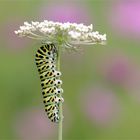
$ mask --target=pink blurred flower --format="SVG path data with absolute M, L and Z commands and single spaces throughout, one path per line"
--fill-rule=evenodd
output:
M 45 138 L 49 138 L 50 137 L 55 133 L 55 129 L 57 128 L 55 123 L 50 122 L 50 120 L 46 117 L 48 116 L 42 115 L 46 113 L 42 110 L 43 111 L 38 110 L 35 108 L 33 109 L 31 109 L 27 111 L 23 112 L 16 118 L 16 122 L 14 123 L 15 127 L 14 125 L 15 132 L 17 137 L 23 140 L 37 140 Z
M 82 110 L 84 110 L 86 116 L 95 124 L 100 127 L 105 127 L 110 125 L 117 120 L 118 116 L 119 118 L 121 108 L 120 107 L 120 103 L 118 99 L 114 93 L 108 89 L 101 87 L 91 87 L 90 89 L 89 87 L 83 95 L 81 106 Z
M 40 109 L 40 110 L 36 108 L 32 108 L 30 109 L 20 113 L 16 118 L 16 120 L 14 120 L 14 131 L 17 138 L 20 138 L 20 140 L 33 140 L 48 139 L 54 138 L 54 135 L 55 137 L 58 130 L 58 125 L 57 123 L 53 123 L 48 119 L 47 115 L 44 110 Z M 64 121 L 63 125 L 65 133 L 67 133 L 67 130 L 71 127 L 73 119 L 68 106 L 65 103 L 65 106 L 63 108 L 64 117 Z
M 136 102 L 140 103 L 140 69 L 138 66 L 134 71 L 130 78 L 130 80 L 128 80 L 125 84 L 125 88 L 128 93 Z
M 124 85 L 130 78 L 133 72 L 134 68 L 134 66 L 131 59 L 127 56 L 122 53 L 118 53 L 120 52 L 113 54 L 107 56 L 103 58 L 102 59 L 98 67 L 99 67 L 99 72 L 108 80 L 113 83 L 120 85 Z
M 26 47 L 28 45 L 29 41 L 28 39 L 24 39 L 17 37 L 15 33 L 14 32 L 20 24 L 22 22 L 19 20 L 14 19 L 16 18 L 12 18 L 15 20 L 9 20 L 7 21 L 2 25 L 0 31 L 1 29 L 1 32 L 3 39 L 5 42 L 4 42 L 7 47 L 13 49 L 11 50 L 16 50 Z
M 132 59 L 125 55 L 121 52 L 120 54 L 119 52 L 114 54 L 111 53 L 111 55 L 107 54 L 109 56 L 104 56 L 97 65 L 98 69 L 98 72 L 104 77 L 106 81 L 109 81 L 112 85 L 112 83 L 118 86 L 118 85 L 125 89 L 128 94 L 129 95 L 134 98 L 139 102 L 140 102 L 140 92 L 139 94 L 140 88 L 140 69 L 138 65 Z
M 113 3 L 112 10 L 108 13 L 111 13 L 110 19 L 112 27 L 117 31 L 117 32 L 122 33 L 125 35 L 129 35 L 131 37 L 138 37 L 139 39 L 140 33 L 140 1 L 138 0 L 120 0 L 118 1 Z
M 69 1 L 66 2 L 62 1 L 57 1 L 53 0 L 49 3 L 43 4 L 42 8 L 41 6 L 41 11 L 39 17 L 41 17 L 41 20 L 45 20 L 43 19 L 49 20 L 63 22 L 67 22 L 86 23 L 88 24 L 89 22 L 90 17 L 89 19 L 89 17 L 90 15 L 88 11 L 88 7 L 82 5 L 82 3 L 73 3 Z

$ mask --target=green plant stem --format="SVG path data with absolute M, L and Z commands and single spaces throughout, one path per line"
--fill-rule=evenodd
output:
M 59 108 L 59 112 L 60 120 L 58 126 L 58 140 L 62 140 L 62 129 L 63 115 L 62 106 L 62 102 L 60 102 Z M 60 71 L 60 63 L 61 49 L 61 45 L 58 46 L 58 50 L 57 63 L 57 70 Z M 61 98 L 61 95 L 60 96 Z

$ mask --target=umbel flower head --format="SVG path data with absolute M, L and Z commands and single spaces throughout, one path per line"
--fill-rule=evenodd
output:
M 34 39 L 42 40 L 48 42 L 63 44 L 64 47 L 67 48 L 72 48 L 78 45 L 84 45 L 101 44 L 105 44 L 106 42 L 106 34 L 102 35 L 97 31 L 93 31 L 93 27 L 92 24 L 88 26 L 87 26 L 83 24 L 69 23 L 70 22 L 64 23 L 56 22 L 44 20 L 43 22 L 33 22 L 33 21 L 30 23 L 26 22 L 25 21 L 23 26 L 20 26 L 20 29 L 14 32 L 21 37 L 28 37 Z

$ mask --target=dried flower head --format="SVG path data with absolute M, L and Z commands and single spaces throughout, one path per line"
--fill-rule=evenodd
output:
M 64 23 L 56 22 L 44 20 L 43 22 L 33 22 L 33 21 L 30 23 L 26 22 L 25 21 L 23 26 L 20 26 L 20 29 L 14 32 L 21 37 L 25 37 L 25 36 L 33 39 L 44 40 L 47 42 L 59 43 L 63 44 L 66 48 L 70 48 L 74 47 L 78 45 L 84 45 L 101 44 L 105 44 L 106 40 L 106 34 L 102 35 L 97 31 L 95 31 L 94 33 L 92 24 L 88 26 L 83 25 L 85 24 L 68 23 L 70 22 Z

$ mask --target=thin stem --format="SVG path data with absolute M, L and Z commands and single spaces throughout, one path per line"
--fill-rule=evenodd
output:
M 43 36 L 38 35 L 32 32 L 30 32 L 30 34 L 36 37 L 43 38 Z
M 40 40 L 44 39 L 42 38 L 34 37 L 30 36 L 25 36 L 32 39 Z
M 58 140 L 62 140 L 62 129 L 63 115 L 62 106 L 62 102 L 60 102 L 59 107 L 59 112 L 60 120 L 58 126 Z M 59 45 L 58 47 L 58 51 L 57 62 L 57 70 L 60 71 L 60 61 L 61 51 L 61 47 L 63 46 Z M 61 95 L 60 96 L 61 98 Z

